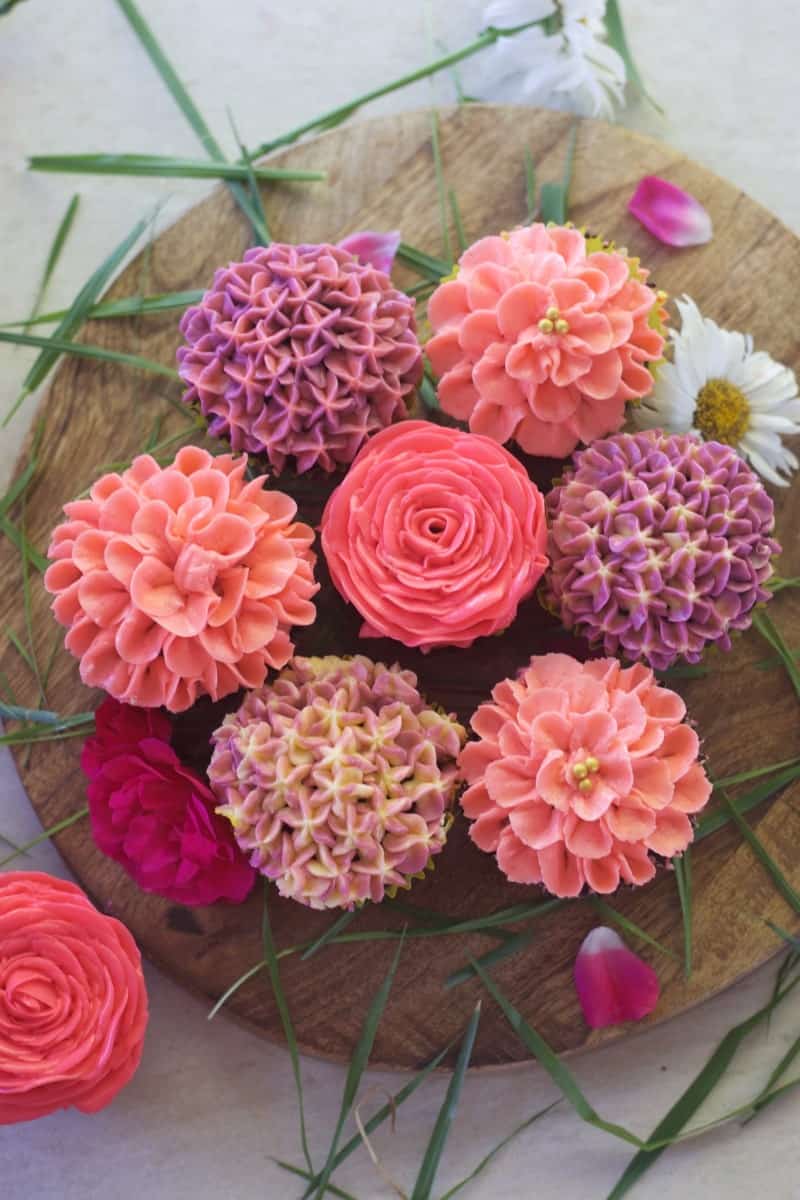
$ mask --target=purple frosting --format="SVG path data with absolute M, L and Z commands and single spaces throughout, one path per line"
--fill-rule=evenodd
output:
M 774 538 L 774 505 L 757 476 L 729 445 L 651 430 L 633 434 L 621 433 L 595 443 L 574 455 L 574 464 L 547 496 L 552 567 L 546 578 L 544 601 L 569 629 L 574 629 L 607 654 L 621 654 L 630 660 L 644 659 L 655 669 L 666 669 L 679 658 L 697 663 L 707 643 L 729 650 L 731 632 L 749 627 L 753 605 L 771 599 L 766 583 L 772 573 L 772 556 L 781 550 Z
M 243 261 L 218 270 L 200 304 L 185 311 L 180 327 L 187 344 L 178 349 L 179 372 L 188 387 L 183 399 L 200 404 L 212 435 L 227 438 L 235 450 L 266 455 L 278 474 L 290 458 L 300 473 L 318 464 L 328 472 L 351 461 L 369 434 L 407 415 L 405 398 L 422 378 L 422 355 L 416 333 L 413 300 L 393 287 L 387 275 L 342 249 L 329 244 L 301 245 L 273 244 L 248 250 Z

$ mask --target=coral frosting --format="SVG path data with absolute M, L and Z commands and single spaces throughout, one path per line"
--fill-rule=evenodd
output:
M 438 398 L 445 413 L 468 422 L 470 429 L 503 443 L 513 438 L 527 453 L 564 458 L 581 442 L 589 443 L 622 427 L 626 402 L 647 395 L 654 382 L 646 364 L 661 358 L 664 340 L 658 328 L 658 293 L 644 285 L 648 273 L 614 249 L 589 249 L 585 236 L 574 228 L 533 224 L 505 235 L 482 238 L 461 256 L 455 277 L 441 284 L 429 301 L 428 313 L 434 332 L 425 349 L 439 378 Z
M 416 333 L 413 300 L 393 287 L 387 275 L 343 248 L 327 244 L 297 246 L 277 243 L 248 250 L 243 261 L 218 270 L 200 304 L 187 310 L 180 325 L 187 344 L 178 350 L 179 371 L 188 388 L 184 398 L 201 406 L 212 435 L 228 438 L 234 449 L 265 455 L 278 473 L 290 459 L 301 473 L 317 465 L 328 471 L 351 462 L 367 435 L 407 415 L 405 399 L 422 377 L 422 356 Z
M 239 845 L 263 874 L 276 882 L 279 892 L 313 908 L 351 907 L 367 900 L 380 901 L 387 890 L 410 886 L 411 878 L 425 869 L 444 844 L 448 824 L 447 813 L 456 788 L 456 759 L 466 734 L 454 718 L 425 705 L 414 674 L 358 656 L 351 659 L 328 657 L 298 658 L 266 688 L 249 694 L 238 712 L 229 715 L 213 736 L 214 750 L 209 770 L 210 783 L 222 802 L 218 810 L 230 819 Z
M 514 620 L 519 603 L 532 592 L 547 564 L 544 500 L 521 463 L 490 439 L 421 421 L 408 421 L 378 434 L 369 442 L 331 497 L 324 511 L 321 534 L 323 548 L 335 587 L 365 618 L 361 636 L 387 636 L 424 650 L 443 645 L 468 646 L 478 637 L 502 631 Z
M 773 537 L 774 505 L 758 478 L 732 447 L 686 435 L 671 435 L 652 430 L 631 435 L 621 434 L 596 443 L 575 455 L 574 464 L 547 497 L 552 568 L 546 577 L 544 601 L 565 624 L 610 654 L 620 653 L 629 659 L 645 659 L 654 669 L 665 669 L 681 657 L 694 664 L 708 644 L 729 650 L 732 633 L 750 626 L 753 606 L 770 598 L 767 582 L 773 572 L 772 557 L 781 549 Z
M 89 498 L 65 505 L 66 520 L 52 534 L 45 585 L 55 596 L 52 607 L 57 620 L 69 629 L 64 644 L 80 661 L 81 679 L 121 701 L 142 707 L 165 706 L 172 711 L 185 710 L 203 693 L 216 700 L 240 688 L 261 686 L 269 667 L 281 668 L 293 654 L 290 627 L 314 621 L 313 530 L 295 520 L 296 505 L 282 492 L 265 490 L 264 478 L 245 481 L 246 459 L 212 455 L 197 447 L 183 447 L 171 465 L 162 469 L 148 454 L 138 457 L 124 474 L 106 474 L 92 486 Z
M 684 720 L 686 706 L 677 694 L 656 684 L 652 671 L 640 664 L 625 669 L 614 659 L 597 659 L 582 663 L 561 653 L 534 657 L 516 680 L 504 680 L 493 689 L 491 702 L 481 704 L 470 722 L 479 739 L 466 744 L 458 764 L 469 786 L 461 798 L 462 809 L 473 822 L 469 834 L 477 846 L 496 855 L 498 865 L 511 882 L 542 885 L 557 897 L 577 896 L 585 885 L 597 893 L 612 893 L 620 883 L 645 884 L 655 873 L 654 855 L 669 858 L 684 851 L 694 837 L 689 815 L 704 808 L 712 788 L 698 760 L 699 737 Z

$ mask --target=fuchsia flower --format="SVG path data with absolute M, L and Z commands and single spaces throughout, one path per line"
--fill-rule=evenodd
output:
M 574 973 L 575 985 L 586 1022 L 592 1028 L 601 1028 L 641 1019 L 653 1011 L 658 1002 L 660 990 L 658 978 L 654 970 L 627 947 L 619 935 L 611 928 L 600 926 L 590 931 L 582 943 L 575 961 Z
M 685 247 L 707 243 L 711 239 L 713 231 L 710 215 L 694 196 L 669 181 L 654 175 L 644 177 L 638 185 L 628 205 L 629 211 L 652 235 L 665 244 L 676 247 Z
M 383 233 L 369 230 L 352 233 L 337 243 L 339 248 L 347 251 L 356 256 L 361 264 L 371 266 L 387 275 L 390 274 L 401 240 L 400 230 Z
M 80 763 L 89 780 L 87 791 L 93 837 L 99 849 L 122 866 L 142 889 L 187 906 L 211 904 L 219 900 L 241 903 L 251 891 L 256 875 L 236 846 L 229 823 L 215 813 L 215 799 L 205 782 L 183 765 L 169 744 L 172 726 L 164 714 L 133 708 L 107 697 L 95 714 L 97 734 L 85 742 Z

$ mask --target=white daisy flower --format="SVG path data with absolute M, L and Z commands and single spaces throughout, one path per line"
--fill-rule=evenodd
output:
M 712 319 L 703 316 L 689 296 L 676 301 L 681 318 L 681 329 L 669 331 L 673 357 L 659 366 L 653 390 L 631 412 L 637 428 L 660 428 L 677 433 L 693 432 L 707 439 L 731 444 L 767 481 L 786 487 L 789 474 L 798 467 L 798 457 L 782 444 L 782 435 L 800 434 L 800 399 L 795 373 L 763 351 L 754 351 L 752 336 L 720 328 Z
M 484 8 L 484 24 L 509 29 L 537 19 L 545 23 L 498 42 L 489 54 L 481 55 L 483 72 L 482 87 L 496 99 L 522 100 L 527 103 L 572 110 L 584 115 L 612 117 L 615 105 L 623 104 L 626 79 L 625 65 L 619 54 L 607 44 L 604 20 L 605 0 L 493 0 Z

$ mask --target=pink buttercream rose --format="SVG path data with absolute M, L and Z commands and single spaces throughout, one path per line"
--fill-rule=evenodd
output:
M 502 631 L 515 617 L 519 603 L 531 593 L 546 566 L 546 529 L 542 496 L 520 463 L 492 440 L 422 421 L 408 421 L 381 432 L 361 451 L 350 470 L 328 501 L 322 520 L 322 544 L 334 585 L 364 618 L 361 637 L 385 636 L 424 650 L 445 645 L 468 647 L 476 638 Z
M 223 900 L 238 904 L 246 899 L 255 882 L 255 872 L 236 844 L 229 823 L 215 812 L 216 799 L 203 779 L 184 766 L 169 744 L 171 724 L 163 714 L 132 708 L 107 697 L 95 714 L 97 734 L 83 746 L 81 765 L 89 780 L 87 792 L 93 837 L 99 849 L 120 864 L 142 889 L 187 906 L 207 905 Z
M 31 1120 L 71 1106 L 89 1114 L 104 1108 L 129 1081 L 139 1066 L 148 1014 L 146 994 L 139 952 L 131 935 L 120 922 L 98 912 L 78 886 L 37 872 L 12 872 L 0 876 L 0 1125 Z
M 445 413 L 469 423 L 470 429 L 504 443 L 512 438 L 529 454 L 564 458 L 578 446 L 621 428 L 626 402 L 647 395 L 654 382 L 646 364 L 661 357 L 664 339 L 649 322 L 659 296 L 644 283 L 648 273 L 640 267 L 633 276 L 631 264 L 622 253 L 605 249 L 588 252 L 586 237 L 576 229 L 536 223 L 502 236 L 483 237 L 461 256 L 455 278 L 443 282 L 429 300 L 428 313 L 434 332 L 425 349 L 439 379 L 438 398 Z

